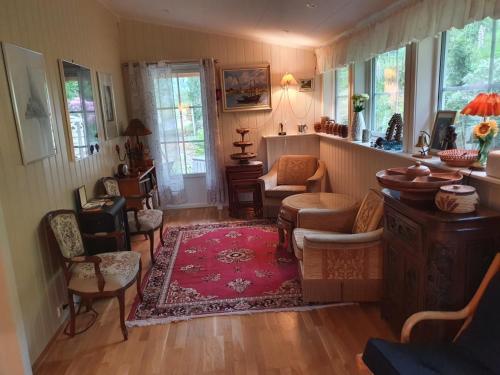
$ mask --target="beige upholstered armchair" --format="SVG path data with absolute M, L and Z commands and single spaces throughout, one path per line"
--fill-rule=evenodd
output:
M 277 216 L 283 199 L 291 195 L 309 192 L 320 192 L 324 190 L 324 180 L 326 169 L 324 162 L 318 160 L 316 157 L 307 155 L 284 155 L 279 158 L 267 174 L 259 178 L 261 186 L 262 198 L 265 217 L 275 217 Z
M 295 255 L 299 259 L 304 302 L 376 301 L 381 297 L 382 280 L 382 235 L 383 229 L 379 226 L 383 215 L 383 198 L 379 192 L 370 190 L 365 197 L 358 211 L 347 212 L 340 218 L 328 210 L 306 209 L 300 210 L 298 216 L 298 224 L 293 234 L 293 243 Z
M 130 234 L 143 234 L 149 238 L 150 246 L 150 254 L 152 263 L 155 263 L 154 252 L 154 232 L 159 229 L 160 242 L 164 246 L 163 234 L 164 218 L 164 214 L 162 210 L 155 209 L 151 208 L 150 203 L 152 197 L 152 193 L 147 193 L 142 195 L 124 196 L 127 201 L 141 202 L 145 202 L 146 208 L 141 210 L 137 209 L 133 204 L 131 208 L 127 208 L 127 217 Z M 112 196 L 121 196 L 118 181 L 112 177 L 106 177 L 101 179 L 101 183 L 107 195 Z
M 141 254 L 131 251 L 111 251 L 114 249 L 102 249 L 109 251 L 90 256 L 86 252 L 83 239 L 85 237 L 97 239 L 123 236 L 123 232 L 104 233 L 99 235 L 81 234 L 75 212 L 71 210 L 60 210 L 49 212 L 45 217 L 45 223 L 50 248 L 55 252 L 63 269 L 67 287 L 70 320 L 64 332 L 71 336 L 85 331 L 96 321 L 97 313 L 91 306 L 94 299 L 106 297 L 117 297 L 119 302 L 120 324 L 124 340 L 128 339 L 128 333 L 125 324 L 125 290 L 136 283 L 138 296 L 142 301 L 141 282 Z M 82 300 L 80 306 L 85 305 L 87 310 L 94 313 L 93 317 L 83 330 L 75 333 L 75 323 L 76 315 L 73 297 L 75 295 L 80 296 Z

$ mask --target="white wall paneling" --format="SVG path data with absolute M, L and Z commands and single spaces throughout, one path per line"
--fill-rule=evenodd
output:
M 319 158 L 319 136 L 313 133 L 308 134 L 279 136 L 270 136 L 264 137 L 266 145 L 267 165 L 268 170 L 272 167 L 276 160 L 282 155 L 288 154 L 295 155 L 312 155 Z
M 40 1 L 32 0 L 3 1 L 0 13 L 0 40 L 38 51 L 44 54 L 50 93 L 55 117 L 55 137 L 58 155 L 24 166 L 22 163 L 10 97 L 2 60 L 0 60 L 0 158 L 0 196 L 5 216 L 16 286 L 29 348 L 31 362 L 36 359 L 61 324 L 62 319 L 57 317 L 56 308 L 66 301 L 63 277 L 59 265 L 46 247 L 45 237 L 41 225 L 42 217 L 50 210 L 75 207 L 73 189 L 85 184 L 90 195 L 98 178 L 111 174 L 116 161 L 114 147 L 118 140 L 105 142 L 101 123 L 100 128 L 102 147 L 99 153 L 81 161 L 73 162 L 68 159 L 61 87 L 57 62 L 59 58 L 71 59 L 91 68 L 93 76 L 97 70 L 111 73 L 113 77 L 118 118 L 123 123 L 127 123 L 119 55 L 118 20 L 97 1 L 63 0 Z

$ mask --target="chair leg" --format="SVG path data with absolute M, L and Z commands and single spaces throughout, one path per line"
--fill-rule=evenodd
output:
M 141 288 L 142 270 L 142 262 L 143 261 L 139 260 L 139 266 L 136 283 L 137 285 L 137 293 L 141 302 L 143 301 L 143 296 Z
M 162 216 L 162 219 L 160 227 L 160 241 L 163 246 L 165 246 L 164 237 L 163 239 L 164 225 L 164 216 Z
M 128 333 L 127 329 L 125 325 L 125 291 L 123 290 L 121 291 L 120 291 L 117 297 L 118 298 L 120 314 L 120 324 L 123 336 L 125 341 L 128 340 Z
M 151 231 L 147 233 L 147 234 L 149 238 L 150 244 L 150 250 L 151 262 L 154 263 L 155 263 L 154 252 L 154 230 Z
M 70 311 L 70 319 L 69 326 L 70 330 L 69 332 L 69 336 L 72 337 L 75 335 L 75 320 L 76 318 L 74 302 L 72 293 L 68 291 L 68 303 Z

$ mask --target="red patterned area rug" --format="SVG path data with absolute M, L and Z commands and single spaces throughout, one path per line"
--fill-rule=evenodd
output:
M 297 261 L 293 254 L 281 249 L 277 249 L 278 235 L 276 226 L 264 220 L 247 222 L 233 222 L 169 228 L 164 232 L 165 246 L 159 246 L 156 252 L 156 262 L 143 280 L 143 302 L 136 300 L 127 320 L 127 326 L 140 326 L 214 315 L 244 314 L 267 311 L 297 311 L 310 309 L 313 307 L 303 306 Z

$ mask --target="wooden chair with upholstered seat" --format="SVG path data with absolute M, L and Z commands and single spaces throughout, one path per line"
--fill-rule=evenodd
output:
M 265 175 L 260 177 L 261 190 L 264 213 L 264 217 L 277 217 L 283 199 L 291 195 L 303 193 L 318 192 L 324 191 L 324 180 L 326 172 L 325 163 L 310 155 L 282 155 L 275 163 L 269 172 Z
M 129 229 L 131 234 L 142 234 L 148 236 L 150 243 L 150 252 L 152 264 L 155 262 L 154 253 L 154 234 L 156 230 L 160 229 L 160 240 L 163 246 L 164 244 L 163 236 L 164 216 L 164 212 L 161 210 L 152 208 L 150 203 L 156 190 L 152 190 L 151 192 L 140 195 L 131 195 L 123 196 L 127 201 L 138 202 L 145 202 L 146 208 L 141 210 L 136 208 L 138 204 L 127 205 L 127 216 Z M 106 177 L 101 179 L 101 183 L 105 191 L 108 196 L 121 196 L 118 181 L 112 177 Z
M 340 213 L 325 209 L 303 209 L 299 211 L 297 225 L 293 233 L 293 246 L 295 255 L 299 260 L 304 302 L 332 302 L 377 301 L 381 298 L 382 278 L 382 234 L 381 221 L 383 214 L 383 198 L 378 191 L 370 190 L 366 195 L 360 207 L 356 207 L 349 211 Z
M 142 301 L 141 285 L 141 272 L 142 266 L 140 253 L 130 251 L 116 251 L 99 253 L 98 255 L 88 256 L 84 246 L 83 236 L 96 240 L 100 238 L 117 238 L 123 236 L 123 232 L 116 232 L 97 235 L 82 234 L 80 230 L 75 212 L 71 210 L 60 210 L 49 212 L 45 217 L 45 222 L 50 248 L 54 250 L 64 272 L 67 286 L 68 302 L 70 313 L 69 332 L 64 331 L 71 336 L 75 335 L 75 322 L 76 316 L 73 295 L 79 295 L 82 300 L 79 310 L 84 303 L 88 311 L 92 310 L 95 315 L 87 327 L 76 334 L 84 332 L 96 321 L 97 313 L 91 306 L 94 299 L 106 297 L 117 297 L 119 304 L 120 324 L 124 340 L 128 340 L 128 333 L 125 324 L 125 290 L 136 282 L 138 295 Z
M 500 374 L 500 325 L 498 321 L 500 314 L 500 254 L 497 253 L 476 292 L 469 303 L 460 311 L 424 311 L 413 314 L 406 320 L 401 333 L 401 343 L 395 343 L 380 339 L 370 339 L 366 345 L 363 355 L 357 356 L 360 373 L 365 374 L 385 375 L 408 374 L 430 375 L 439 374 L 465 374 L 469 375 L 490 374 Z M 411 333 L 414 326 L 425 320 L 463 320 L 464 322 L 452 342 L 448 343 L 423 344 L 416 344 L 410 343 Z

